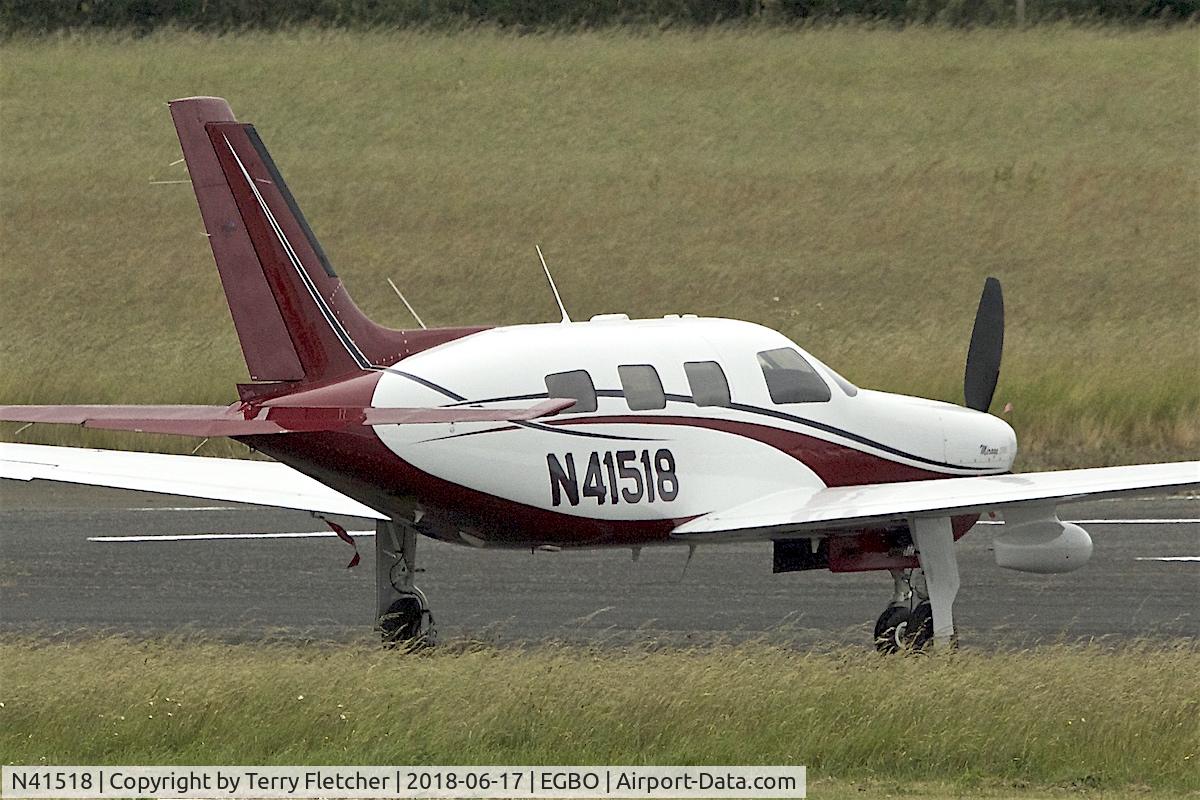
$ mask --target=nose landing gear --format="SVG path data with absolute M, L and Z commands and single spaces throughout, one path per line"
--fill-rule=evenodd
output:
M 890 569 L 894 584 L 893 599 L 875 623 L 874 642 L 879 652 L 924 651 L 936 640 L 939 644 L 952 648 L 958 646 L 951 608 L 959 586 L 957 565 L 953 549 L 953 536 L 949 518 L 919 518 L 910 520 L 921 568 L 914 570 Z
M 924 576 L 921 570 L 906 570 L 890 569 L 895 585 L 895 592 L 892 601 L 879 617 L 874 627 L 874 644 L 881 653 L 891 654 L 903 651 L 925 651 L 933 641 L 933 619 L 932 610 L 925 587 Z
M 909 647 L 908 634 L 909 622 L 912 609 L 913 592 L 910 579 L 910 570 L 890 569 L 894 584 L 893 598 L 877 620 L 874 630 L 874 644 L 880 652 L 891 654 Z

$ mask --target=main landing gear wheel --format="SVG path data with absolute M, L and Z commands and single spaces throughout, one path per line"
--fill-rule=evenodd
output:
M 385 647 L 402 647 L 419 648 L 434 645 L 434 619 L 423 594 L 417 590 L 403 595 L 392 602 L 385 612 L 379 616 L 378 624 Z

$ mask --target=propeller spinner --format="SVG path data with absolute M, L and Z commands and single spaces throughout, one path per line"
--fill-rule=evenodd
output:
M 999 280 L 989 276 L 985 282 L 975 320 L 967 356 L 964 380 L 964 393 L 965 405 L 974 410 L 986 412 L 990 407 L 998 381 L 1003 347 L 1004 329 L 1004 310 L 1002 290 Z

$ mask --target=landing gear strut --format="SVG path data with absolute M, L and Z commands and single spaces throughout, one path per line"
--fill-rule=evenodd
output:
M 880 652 L 893 653 L 903 650 L 923 651 L 936 641 L 939 646 L 955 647 L 958 642 L 952 616 L 952 605 L 959 586 L 956 558 L 953 549 L 953 532 L 949 518 L 913 518 L 910 524 L 921 568 L 916 570 L 890 569 L 894 584 L 893 599 L 876 622 L 874 633 L 875 645 Z
M 380 631 L 385 646 L 420 647 L 433 645 L 437 639 L 434 620 L 426 597 L 415 584 L 416 566 L 416 533 L 411 527 L 392 521 L 379 521 L 376 525 L 376 578 L 377 596 L 376 627 Z

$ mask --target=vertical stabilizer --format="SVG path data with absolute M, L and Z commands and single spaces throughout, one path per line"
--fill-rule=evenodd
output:
M 206 130 L 206 124 L 234 122 L 234 116 L 227 102 L 219 98 L 196 97 L 171 103 L 170 108 L 230 310 L 251 378 L 257 381 L 295 381 L 303 379 L 305 374 L 280 310 L 275 300 Z
M 253 125 L 237 122 L 227 102 L 221 98 L 199 97 L 175 100 L 169 105 L 249 371 L 254 381 L 317 383 L 388 365 L 408 355 L 480 329 L 392 330 L 371 322 L 351 300 Z

